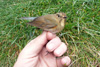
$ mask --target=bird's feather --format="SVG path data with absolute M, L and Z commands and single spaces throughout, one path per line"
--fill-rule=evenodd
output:
M 55 19 L 46 17 L 44 16 L 40 16 L 42 17 L 38 17 L 32 21 L 28 23 L 28 24 L 38 27 L 42 29 L 48 29 L 53 28 L 58 25 L 56 24 L 58 23 L 54 23 L 57 22 Z M 49 16 L 50 16 L 50 15 L 49 14 Z
M 23 17 L 19 19 L 29 20 L 33 20 L 37 18 L 38 17 Z

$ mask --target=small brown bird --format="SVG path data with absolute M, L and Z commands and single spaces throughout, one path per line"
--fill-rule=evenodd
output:
M 46 31 L 49 31 L 53 33 L 58 33 L 59 32 L 64 28 L 66 20 L 66 14 L 64 13 L 58 13 L 54 14 L 50 14 L 42 16 L 36 18 L 32 21 L 27 24 L 29 24 L 33 26 L 35 26 Z

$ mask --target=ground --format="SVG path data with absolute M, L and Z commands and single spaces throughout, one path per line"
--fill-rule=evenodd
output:
M 69 67 L 99 67 L 100 65 L 100 0 L 0 0 L 0 67 L 12 67 L 14 64 L 16 60 L 19 53 L 29 41 L 33 39 L 42 33 L 42 30 L 41 30 L 36 27 L 25 24 L 29 21 L 24 20 L 20 20 L 19 18 L 24 17 L 36 17 L 48 14 L 59 13 L 57 12 L 62 12 L 66 13 L 67 17 L 66 24 L 64 30 L 57 34 L 57 36 L 59 36 L 63 42 L 65 42 L 68 46 L 68 51 L 66 51 L 65 55 L 68 55 L 72 60 L 72 62 Z

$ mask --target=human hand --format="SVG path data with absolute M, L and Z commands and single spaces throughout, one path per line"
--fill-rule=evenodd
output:
M 24 48 L 19 55 L 17 60 L 14 66 L 15 67 L 63 67 L 64 65 L 68 66 L 69 65 L 71 61 L 69 57 L 67 56 L 61 58 L 61 57 L 60 56 L 64 54 L 66 52 L 67 48 L 65 44 L 66 43 L 61 42 L 60 38 L 56 36 L 56 35 L 49 32 L 43 32 L 42 34 L 33 40 L 28 43 Z M 56 57 L 60 57 L 60 58 L 56 58 Z M 49 53 L 46 52 L 48 51 Z

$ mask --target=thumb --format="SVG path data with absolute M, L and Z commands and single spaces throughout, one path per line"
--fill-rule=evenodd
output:
M 25 56 L 28 55 L 32 55 L 33 56 L 34 55 L 35 56 L 41 51 L 42 47 L 46 44 L 47 40 L 46 36 L 46 32 L 43 32 L 43 33 L 33 40 L 30 41 L 24 48 L 21 52 L 21 54 Z
M 56 35 L 51 34 L 48 32 L 43 32 L 43 33 L 33 40 L 29 42 L 21 52 L 21 54 L 28 57 L 29 56 L 33 56 L 31 57 L 38 55 L 38 54 L 42 49 L 45 44 L 46 46 L 46 42 L 47 43 L 49 39 L 51 39 Z M 50 38 L 50 37 L 51 37 L 52 38 Z

